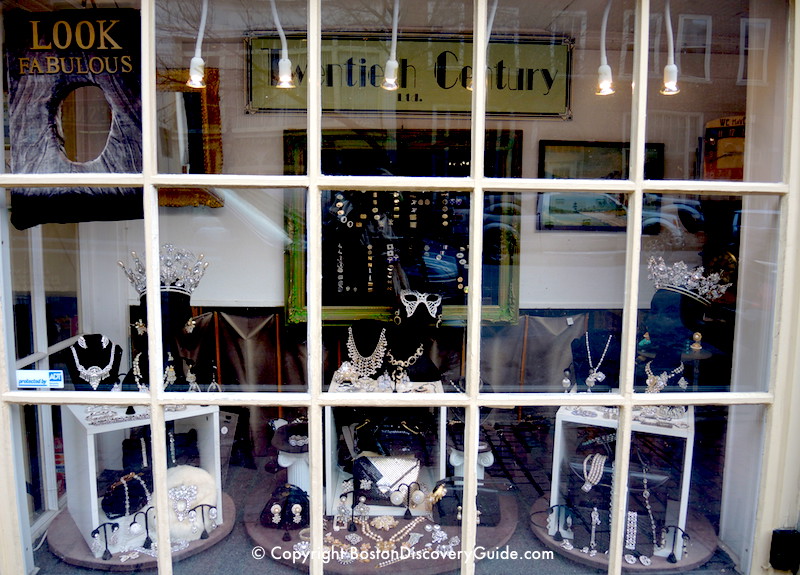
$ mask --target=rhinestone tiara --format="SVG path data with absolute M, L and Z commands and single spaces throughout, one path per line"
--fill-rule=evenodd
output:
M 160 279 L 162 291 L 172 291 L 190 295 L 196 289 L 206 270 L 208 263 L 203 261 L 203 253 L 196 257 L 194 253 L 188 250 L 177 248 L 171 244 L 164 244 L 160 250 Z M 135 252 L 131 252 L 133 263 L 131 267 L 127 267 L 121 260 L 118 263 L 137 292 L 142 296 L 146 291 L 146 277 L 144 265 Z
M 648 264 L 648 279 L 652 280 L 656 289 L 664 289 L 686 295 L 706 305 L 710 305 L 712 301 L 721 297 L 732 284 L 719 284 L 721 278 L 719 273 L 712 273 L 707 276 L 703 275 L 704 269 L 701 265 L 690 269 L 685 262 L 679 261 L 671 266 L 667 265 L 662 257 L 650 257 Z

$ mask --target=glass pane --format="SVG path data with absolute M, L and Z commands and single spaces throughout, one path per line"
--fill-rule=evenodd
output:
M 45 287 L 48 334 L 48 344 L 51 345 L 77 335 L 80 327 L 78 314 L 79 276 L 80 265 L 78 261 L 79 249 L 79 228 L 77 224 L 47 224 L 42 226 L 43 258 L 44 269 L 48 271 L 48 276 L 51 280 Z
M 647 142 L 664 144 L 665 150 L 665 179 L 737 180 L 778 182 L 783 178 L 783 144 L 785 103 L 773 95 L 783 92 L 786 82 L 787 44 L 785 23 L 788 17 L 788 3 L 781 0 L 762 2 L 741 1 L 725 3 L 670 0 L 651 4 L 647 134 Z
M 633 58 L 634 2 L 577 2 L 564 7 L 544 6 L 521 0 L 488 3 L 487 90 L 487 128 L 491 133 L 506 130 L 524 132 L 527 149 L 519 171 L 505 177 L 548 178 L 629 178 L 627 145 L 630 139 L 631 86 Z M 559 150 L 551 147 L 560 145 L 584 147 L 590 143 L 600 144 L 594 152 L 586 152 L 581 160 L 561 156 Z M 610 80 L 612 87 L 609 94 L 600 96 L 598 84 L 601 79 Z M 607 158 L 600 146 L 614 146 L 616 160 Z M 485 176 L 498 176 L 487 162 Z M 552 122 L 541 122 L 542 118 L 557 119 Z
M 574 428 L 569 417 L 562 422 L 562 415 L 571 415 L 571 408 L 543 408 L 526 407 L 514 409 L 484 409 L 481 413 L 483 424 L 479 441 L 478 472 L 483 484 L 478 493 L 479 510 L 483 499 L 496 498 L 501 502 L 501 520 L 497 527 L 509 531 L 499 550 L 486 546 L 487 561 L 478 563 L 475 569 L 484 574 L 496 573 L 504 569 L 517 569 L 520 565 L 535 572 L 593 573 L 595 569 L 605 569 L 607 559 L 604 552 L 608 547 L 608 526 L 607 519 L 610 485 L 613 469 L 605 456 L 599 457 L 594 468 L 591 496 L 596 497 L 602 513 L 594 532 L 594 545 L 582 531 L 585 525 L 590 525 L 589 518 L 584 522 L 578 512 L 577 501 L 585 494 L 573 469 L 576 465 Z M 488 526 L 483 531 L 488 534 L 493 530 Z M 586 553 L 579 552 L 586 545 Z M 479 524 L 479 542 L 482 529 Z
M 159 171 L 173 173 L 281 174 L 296 172 L 298 165 L 281 152 L 285 132 L 306 128 L 308 55 L 305 30 L 308 17 L 304 3 L 262 2 L 238 10 L 225 10 L 211 2 L 194 2 L 187 6 L 160 0 L 156 5 L 157 64 L 159 151 Z
M 665 218 L 657 234 L 643 236 L 639 327 L 635 385 L 639 391 L 654 393 L 661 391 L 764 391 L 769 377 L 777 269 L 777 249 L 780 198 L 776 197 L 742 197 L 654 196 L 653 204 Z
M 625 263 L 625 233 L 627 221 L 627 200 L 622 193 L 545 192 L 520 195 L 487 193 L 485 207 L 483 314 L 485 324 L 482 330 L 481 361 L 482 392 L 517 392 L 608 391 L 619 387 L 621 327 L 621 310 L 623 303 Z
M 650 558 L 653 567 L 680 565 L 686 571 L 711 567 L 721 570 L 748 563 L 753 534 L 751 528 L 741 529 L 741 525 L 752 525 L 756 505 L 753 490 L 750 496 L 742 496 L 755 481 L 760 469 L 763 440 L 763 408 L 755 406 L 695 406 L 659 406 L 634 411 L 634 430 L 630 460 L 629 493 L 626 522 L 625 554 L 634 556 L 640 564 Z M 740 467 L 740 456 L 749 462 Z M 732 490 L 738 490 L 739 496 L 731 497 Z
M 171 542 L 175 569 L 178 574 L 198 569 L 197 560 L 220 573 L 240 549 L 248 562 L 253 560 L 250 550 L 265 537 L 279 541 L 286 530 L 296 539 L 308 525 L 308 447 L 305 411 L 266 407 L 230 406 L 193 406 L 166 410 L 166 433 L 167 475 L 163 486 L 153 481 L 152 442 L 148 408 L 137 406 L 132 414 L 124 409 L 82 405 L 65 407 L 63 452 L 57 443 L 67 484 L 66 505 L 48 528 L 48 545 L 36 549 L 35 560 L 43 573 L 76 573 L 86 568 L 101 570 L 155 570 L 156 539 L 154 489 L 168 489 Z M 271 497 L 281 493 L 288 481 L 302 506 L 299 512 L 288 505 L 278 526 L 263 520 L 259 513 L 270 506 Z M 238 510 L 250 510 L 239 516 L 245 529 L 234 531 Z
M 326 0 L 322 5 L 323 36 L 322 41 L 323 172 L 331 174 L 442 176 L 469 175 L 471 93 L 468 89 L 471 71 L 471 50 L 472 4 L 447 0 L 414 4 L 398 0 L 374 6 L 360 5 L 340 0 Z M 442 21 L 448 22 L 448 35 L 438 35 Z
M 9 225 L 10 265 L 12 272 L 11 282 L 14 301 L 13 300 L 16 359 L 33 354 L 33 337 L 32 298 L 30 248 L 30 239 L 28 231 L 15 229 Z
M 330 554 L 327 570 L 339 572 L 340 565 L 356 564 L 372 569 L 391 566 L 405 572 L 434 561 L 438 570 L 458 569 L 458 559 L 449 556 L 449 548 L 439 547 L 455 544 L 454 537 L 460 537 L 460 527 L 453 516 L 444 521 L 432 504 L 431 494 L 445 475 L 445 408 L 378 408 L 337 407 L 325 409 L 326 462 L 326 515 L 329 521 L 324 543 Z
M 163 205 L 160 212 L 161 238 L 161 301 L 164 354 L 164 383 L 166 391 L 301 391 L 306 389 L 306 337 L 304 319 L 287 324 L 286 304 L 305 314 L 305 278 L 304 191 L 297 189 L 239 189 L 161 188 L 158 193 Z M 133 304 L 129 311 L 133 326 L 131 334 L 134 357 L 141 352 L 140 371 L 146 375 L 147 343 L 144 308 Z M 134 272 L 131 279 L 142 303 L 146 300 L 142 274 Z M 303 271 L 293 276 L 297 283 L 283 283 L 287 264 Z M 141 253 L 143 243 L 130 243 L 136 253 Z M 283 260 L 287 251 L 293 255 L 287 260 Z
M 134 173 L 142 170 L 141 92 L 140 71 L 140 14 L 137 1 L 124 8 L 100 8 L 89 17 L 82 10 L 54 9 L 60 3 L 40 2 L 32 12 L 29 2 L 3 2 L 6 8 L 26 8 L 4 12 L 5 40 L 4 48 L 8 66 L 8 101 L 7 116 L 10 138 L 10 171 L 17 173 Z M 86 190 L 39 190 L 37 194 L 54 192 L 66 197 Z M 62 219 L 47 219 L 43 221 L 66 221 L 64 214 L 54 211 L 49 214 Z M 106 189 L 107 196 L 123 194 L 120 190 Z M 80 206 L 72 206 L 72 213 L 80 213 Z

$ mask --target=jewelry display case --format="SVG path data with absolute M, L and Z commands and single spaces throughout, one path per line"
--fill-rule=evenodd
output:
M 91 406 L 69 405 L 64 410 L 63 425 L 66 481 L 69 486 L 67 508 L 78 530 L 88 546 L 92 545 L 92 532 L 104 520 L 98 497 L 98 475 L 105 466 L 98 445 L 104 435 L 117 433 L 122 436 L 126 431 L 138 426 L 149 426 L 150 421 L 147 407 L 136 407 L 134 414 L 127 414 L 125 408 L 107 407 L 108 414 L 102 419 L 92 417 Z M 197 445 L 201 466 L 215 481 L 217 509 L 217 524 L 223 524 L 223 499 L 221 479 L 219 406 L 185 406 L 184 409 L 165 412 L 166 422 L 175 422 L 175 430 L 193 429 L 197 430 Z

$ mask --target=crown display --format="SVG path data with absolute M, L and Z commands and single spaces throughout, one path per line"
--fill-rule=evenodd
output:
M 652 280 L 656 289 L 665 289 L 686 295 L 706 305 L 721 297 L 732 284 L 720 284 L 721 277 L 719 273 L 711 273 L 705 277 L 703 266 L 689 268 L 685 262 L 679 261 L 671 266 L 667 265 L 662 257 L 651 257 L 648 264 L 648 279 Z
M 188 250 L 177 248 L 171 244 L 164 244 L 159 251 L 161 291 L 172 291 L 190 295 L 196 289 L 206 270 L 208 263 L 203 261 L 203 253 L 196 257 L 194 253 Z M 121 260 L 118 263 L 137 292 L 142 296 L 146 291 L 146 277 L 144 265 L 135 252 L 131 252 L 133 263 L 131 267 L 127 267 Z

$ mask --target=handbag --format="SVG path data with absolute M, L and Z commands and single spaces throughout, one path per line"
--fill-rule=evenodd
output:
M 392 493 L 401 489 L 403 485 L 407 487 L 418 481 L 421 464 L 420 460 L 413 456 L 382 456 L 364 455 L 355 459 L 353 463 L 353 472 L 355 500 L 359 500 L 361 496 L 365 496 L 367 502 L 386 504 L 390 499 Z
M 309 512 L 309 499 L 307 493 L 299 487 L 287 483 L 275 489 L 267 503 L 261 511 L 259 521 L 262 527 L 289 530 L 294 530 L 308 527 L 310 519 Z
M 417 426 L 405 420 L 398 420 L 391 418 L 384 418 L 381 422 L 374 423 L 368 419 L 354 428 L 354 446 L 356 454 L 360 454 L 364 452 L 373 453 L 384 456 L 411 456 L 421 458 L 427 466 L 428 456 L 424 434 Z
M 437 524 L 450 526 L 461 525 L 463 494 L 462 478 L 458 478 L 458 483 L 453 477 L 438 481 L 433 491 L 434 494 L 439 493 L 440 497 L 433 505 L 434 520 Z M 484 487 L 479 487 L 477 491 L 478 526 L 497 526 L 500 521 L 500 503 L 497 491 Z
M 148 506 L 151 500 L 151 488 L 147 486 L 146 478 L 140 473 L 129 473 L 108 487 L 101 501 L 101 507 L 108 519 L 115 519 L 133 514 Z

